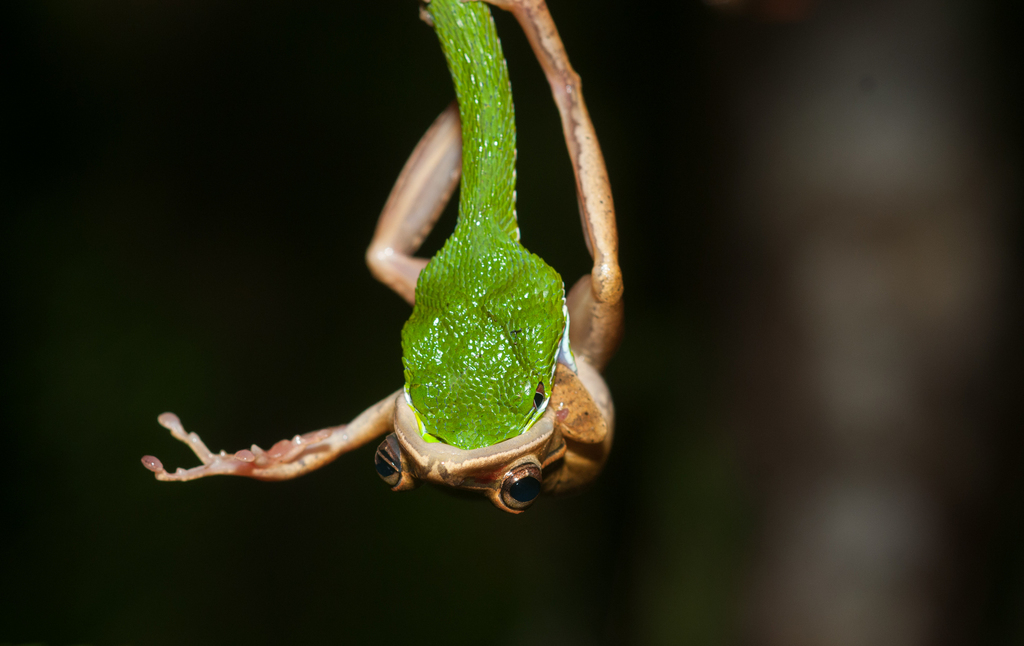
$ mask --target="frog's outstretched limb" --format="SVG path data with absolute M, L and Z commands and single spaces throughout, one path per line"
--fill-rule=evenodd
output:
M 386 202 L 378 221 L 374 236 L 366 252 L 366 261 L 373 275 L 397 293 L 411 305 L 415 303 L 415 289 L 417 278 L 429 260 L 412 256 L 432 229 L 459 182 L 462 164 L 461 128 L 458 105 L 454 100 L 437 118 L 420 140 L 401 172 Z
M 524 31 L 550 85 L 561 119 L 567 146 L 575 176 L 579 209 L 588 250 L 594 261 L 592 272 L 578 281 L 570 291 L 567 301 L 571 321 L 570 340 L 574 353 L 601 372 L 617 348 L 623 333 L 622 275 L 618 262 L 618 240 L 611 189 L 603 156 L 582 94 L 580 77 L 571 66 L 563 44 L 544 0 L 481 0 L 514 14 Z
M 214 475 L 234 475 L 269 481 L 285 480 L 297 477 L 326 465 L 342 454 L 363 445 L 393 429 L 394 400 L 401 391 L 390 395 L 359 415 L 349 424 L 327 428 L 296 436 L 289 440 L 282 440 L 266 451 L 255 445 L 249 449 L 231 453 L 210 451 L 196 433 L 186 432 L 177 416 L 172 413 L 164 413 L 158 417 L 159 423 L 170 431 L 173 437 L 188 445 L 202 462 L 202 466 L 168 472 L 157 458 L 148 455 L 141 459 L 144 466 L 154 472 L 159 481 L 186 481 Z

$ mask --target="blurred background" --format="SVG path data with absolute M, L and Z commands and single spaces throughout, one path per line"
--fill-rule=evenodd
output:
M 348 420 L 402 383 L 399 334 L 408 306 L 369 276 L 362 257 L 391 184 L 421 134 L 454 95 L 439 46 L 411 1 L 355 3 L 179 2 L 6 2 L 0 9 L 3 91 L 0 257 L 3 293 L 0 644 L 297 644 L 301 643 L 893 645 L 1024 644 L 1024 533 L 1020 389 L 1021 341 L 1021 9 L 1006 0 L 681 0 L 635 3 L 549 1 L 602 141 L 617 204 L 627 303 L 627 335 L 606 376 L 617 405 L 617 444 L 598 484 L 576 498 L 544 500 L 518 518 L 428 487 L 394 495 L 377 479 L 369 445 L 302 479 L 277 485 L 224 477 L 177 485 L 156 482 L 138 459 L 154 453 L 171 469 L 198 462 L 156 422 L 157 413 L 173 410 L 214 449 L 235 450 Z M 589 270 L 563 138 L 546 82 L 514 20 L 495 11 L 514 83 L 519 134 L 519 210 L 524 243 L 572 281 Z M 424 248 L 435 252 L 455 222 L 451 207 Z

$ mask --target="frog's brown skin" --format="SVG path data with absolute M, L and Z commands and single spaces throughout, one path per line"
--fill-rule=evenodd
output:
M 439 443 L 425 443 L 401 389 L 380 401 L 349 423 L 282 440 L 266 452 L 256 446 L 231 454 L 210 452 L 197 434 L 186 432 L 177 417 L 167 412 L 158 419 L 174 436 L 190 446 L 204 465 L 169 473 L 155 457 L 145 456 L 142 463 L 164 481 L 185 481 L 212 475 L 235 475 L 270 481 L 294 478 L 324 466 L 346 452 L 387 434 L 376 454 L 377 461 L 394 491 L 412 489 L 424 482 L 482 493 L 501 509 L 518 514 L 534 502 L 521 503 L 508 495 L 509 487 L 522 477 L 536 477 L 544 494 L 573 493 L 590 483 L 602 470 L 613 440 L 614 411 L 610 394 L 600 373 L 621 341 L 623 305 L 614 209 L 604 160 L 582 96 L 580 78 L 572 68 L 544 0 L 484 0 L 513 13 L 524 30 L 548 80 L 561 117 L 567 148 L 573 165 L 585 243 L 594 260 L 593 269 L 572 287 L 565 301 L 570 315 L 570 342 L 576 358 L 578 374 L 558 363 L 548 408 L 538 422 L 524 434 L 492 446 L 468 451 Z M 371 272 L 410 304 L 414 303 L 416 279 L 427 261 L 413 256 L 436 221 L 458 183 L 461 170 L 461 137 L 457 105 L 453 103 L 438 117 L 411 154 L 386 203 L 366 255 Z

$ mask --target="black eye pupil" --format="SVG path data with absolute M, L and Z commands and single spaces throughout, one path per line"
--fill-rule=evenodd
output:
M 394 468 L 378 454 L 375 457 L 375 465 L 377 473 L 383 478 L 388 478 L 396 472 Z
M 535 393 L 533 400 L 533 404 L 534 408 L 539 408 L 542 404 L 544 400 L 544 395 L 540 393 Z
M 541 486 L 540 482 L 535 478 L 531 476 L 527 476 L 520 479 L 511 485 L 508 490 L 509 495 L 519 503 L 524 503 L 532 501 L 539 495 Z

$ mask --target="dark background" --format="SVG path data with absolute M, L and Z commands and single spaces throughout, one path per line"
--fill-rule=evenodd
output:
M 214 449 L 235 450 L 348 420 L 402 384 L 399 333 L 409 307 L 371 277 L 362 259 L 381 207 L 408 153 L 453 94 L 440 49 L 412 3 L 10 2 L 0 12 L 3 88 L 0 256 L 3 289 L 0 643 L 98 644 L 485 643 L 619 644 L 1024 643 L 1024 543 L 1020 525 L 1019 416 L 1010 385 L 1018 374 L 1019 259 L 1020 18 L 1010 3 L 897 3 L 909 25 L 945 21 L 912 58 L 911 76 L 937 77 L 938 97 L 973 96 L 952 127 L 966 133 L 993 180 L 980 253 L 999 259 L 980 283 L 990 307 L 975 332 L 989 341 L 972 354 L 980 379 L 952 390 L 985 457 L 971 463 L 982 484 L 952 491 L 923 478 L 943 521 L 929 531 L 944 548 L 912 577 L 925 628 L 886 640 L 829 639 L 813 608 L 792 616 L 810 626 L 799 638 L 775 637 L 757 599 L 786 593 L 758 568 L 771 550 L 775 483 L 766 461 L 788 472 L 789 443 L 763 445 L 784 425 L 785 413 L 763 413 L 757 402 L 775 395 L 743 385 L 789 383 L 789 350 L 776 338 L 747 334 L 775 306 L 784 310 L 768 238 L 739 200 L 752 194 L 742 171 L 764 103 L 742 89 L 758 78 L 764 93 L 799 97 L 804 80 L 773 84 L 773 75 L 812 65 L 832 26 L 864 11 L 889 15 L 881 3 L 618 3 L 551 0 L 553 14 L 577 71 L 608 163 L 618 214 L 627 308 L 626 340 L 605 374 L 617 406 L 617 444 L 598 484 L 580 497 L 542 501 L 517 518 L 429 487 L 394 495 L 377 479 L 369 445 L 298 481 L 274 484 L 220 477 L 182 485 L 159 483 L 138 462 L 143 453 L 158 455 L 169 469 L 197 463 L 154 419 L 173 410 Z M 588 270 L 564 139 L 545 79 L 514 19 L 495 10 L 513 82 L 519 135 L 519 211 L 524 243 L 573 282 Z M 856 93 L 884 88 L 895 49 L 843 81 Z M 423 251 L 435 252 L 455 222 L 449 207 Z M 868 606 L 851 623 L 875 621 Z M 750 360 L 751 343 L 772 355 Z

